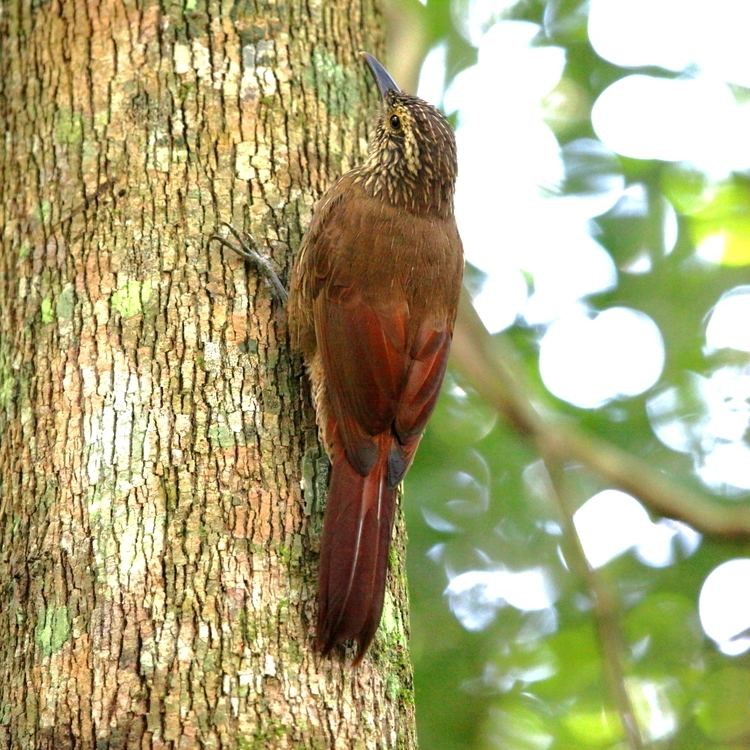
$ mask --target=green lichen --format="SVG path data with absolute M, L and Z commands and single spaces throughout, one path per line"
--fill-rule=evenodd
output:
M 347 66 L 337 63 L 334 54 L 327 50 L 315 49 L 312 58 L 312 64 L 302 76 L 306 86 L 315 87 L 320 99 L 326 106 L 331 115 L 345 115 L 356 109 L 360 102 L 359 89 L 359 78 L 361 72 L 358 66 Z M 339 93 L 331 96 L 331 92 Z
M 290 546 L 282 545 L 278 545 L 276 548 L 276 553 L 280 561 L 287 565 L 288 565 L 292 562 L 293 556 L 292 548 Z
M 398 564 L 399 560 L 399 553 L 395 545 L 391 545 L 388 551 L 388 563 L 389 567 L 393 569 Z
M 41 496 L 40 501 L 40 507 L 45 510 L 49 509 L 56 499 L 59 486 L 58 480 L 55 478 L 51 478 L 47 480 L 44 491 Z
M 83 138 L 83 120 L 80 114 L 64 110 L 59 110 L 55 130 L 56 138 L 59 143 L 72 144 L 80 142 Z
M 35 630 L 35 640 L 38 647 L 46 657 L 58 652 L 69 638 L 71 631 L 71 623 L 67 606 L 51 606 L 42 608 Z
M 302 649 L 299 642 L 291 639 L 287 644 L 286 649 L 286 653 L 289 658 L 289 663 L 300 664 L 302 660 Z
M 408 653 L 408 641 L 403 619 L 399 610 L 395 604 L 392 594 L 386 589 L 382 616 L 375 643 L 374 654 L 379 660 L 384 659 L 388 661 L 394 671 L 399 669 L 402 665 L 402 661 Z M 403 677 L 400 681 L 405 684 Z
M 15 391 L 16 380 L 10 372 L 0 372 L 0 408 L 6 409 L 13 399 Z
M 252 45 L 265 40 L 267 33 L 265 26 L 261 24 L 249 25 L 248 27 L 239 29 L 239 35 L 241 46 Z M 234 2 L 231 7 L 230 15 L 235 21 L 240 20 L 245 23 L 254 17 L 255 10 L 250 7 L 252 3 Z M 247 5 L 247 7 L 243 9 L 242 5 Z
M 42 300 L 41 307 L 41 319 L 44 324 L 48 324 L 54 321 L 55 314 L 53 308 L 53 304 L 52 299 L 49 295 Z
M 50 218 L 52 213 L 52 206 L 51 202 L 45 200 L 40 203 L 36 210 L 37 217 L 41 223 L 46 224 Z
M 384 600 L 382 617 L 381 622 L 381 629 L 384 635 L 391 637 L 402 635 L 401 630 L 401 624 L 400 617 L 397 616 L 397 611 L 394 605 L 393 598 L 389 591 L 386 590 Z
M 100 476 L 98 481 L 94 486 L 89 488 L 87 503 L 89 522 L 98 530 L 101 517 L 103 512 L 110 508 L 114 492 L 114 484 L 110 477 Z M 92 452 L 98 449 L 92 446 L 89 450 Z
M 249 337 L 243 342 L 238 347 L 240 351 L 246 354 L 250 355 L 257 354 L 258 350 L 258 341 L 255 339 Z
M 275 746 L 274 740 L 278 740 L 285 736 L 289 729 L 286 725 L 281 722 L 270 720 L 263 725 L 259 726 L 252 737 L 237 737 L 237 750 L 264 750 L 269 747 Z
M 207 650 L 202 660 L 201 666 L 205 674 L 210 674 L 216 673 L 220 670 L 219 661 L 219 656 L 216 651 Z
M 153 290 L 150 284 L 134 279 L 128 279 L 125 284 L 118 288 L 111 296 L 110 301 L 112 309 L 119 313 L 123 319 L 127 319 L 143 313 L 151 300 L 153 294 Z
M 105 108 L 95 112 L 94 117 L 93 123 L 95 129 L 105 128 L 109 123 L 111 114 L 109 110 Z
M 75 300 L 75 292 L 72 284 L 67 284 L 63 289 L 56 302 L 56 314 L 59 320 L 69 320 L 72 318 Z
M 391 673 L 386 677 L 385 686 L 385 695 L 389 701 L 393 702 L 400 698 L 401 690 L 401 683 L 396 674 Z

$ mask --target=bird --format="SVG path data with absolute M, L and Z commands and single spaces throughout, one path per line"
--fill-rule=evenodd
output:
M 292 267 L 287 311 L 291 343 L 302 355 L 309 376 L 319 432 L 332 466 L 322 532 L 318 582 L 317 650 L 325 654 L 344 641 L 357 641 L 355 665 L 360 663 L 375 634 L 381 618 L 398 487 L 411 464 L 444 379 L 463 276 L 463 250 L 454 215 L 453 201 L 457 171 L 456 141 L 450 124 L 434 106 L 401 90 L 383 65 L 372 54 L 361 52 L 379 90 L 381 99 L 368 152 L 363 163 L 342 176 L 319 200 Z
M 361 663 L 381 620 L 398 487 L 410 466 L 435 404 L 445 375 L 463 277 L 463 250 L 454 215 L 454 195 L 457 172 L 456 140 L 450 124 L 433 105 L 400 89 L 384 66 L 369 53 L 361 52 L 382 97 L 365 161 L 339 178 L 319 200 L 293 263 L 289 292 L 268 260 L 258 251 L 254 241 L 225 223 L 237 245 L 214 233 L 210 238 L 240 254 L 265 276 L 275 297 L 286 305 L 291 347 L 301 354 L 309 377 L 319 433 L 331 465 L 320 552 L 316 649 L 326 656 L 339 644 L 353 639 L 358 645 L 353 665 Z

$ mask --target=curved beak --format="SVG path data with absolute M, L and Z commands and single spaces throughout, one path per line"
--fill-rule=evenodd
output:
M 378 86 L 381 95 L 384 99 L 389 91 L 399 92 L 400 90 L 398 86 L 383 65 L 373 56 L 366 52 L 360 52 L 360 55 L 367 64 Z

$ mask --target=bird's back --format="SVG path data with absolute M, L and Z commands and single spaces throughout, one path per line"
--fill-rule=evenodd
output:
M 289 317 L 294 345 L 308 357 L 313 355 L 316 348 L 312 304 L 319 294 L 343 294 L 354 286 L 373 307 L 402 302 L 408 306 L 410 328 L 417 326 L 426 315 L 445 320 L 452 329 L 461 284 L 463 251 L 453 214 L 446 217 L 427 214 L 413 214 L 366 193 L 355 170 L 342 177 L 324 196 L 316 208 L 310 228 L 304 239 L 293 270 L 289 306 Z

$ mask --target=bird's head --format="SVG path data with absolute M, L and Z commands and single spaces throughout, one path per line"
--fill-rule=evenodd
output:
M 382 105 L 377 119 L 374 137 L 371 141 L 367 160 L 362 169 L 362 180 L 368 193 L 387 200 L 392 204 L 419 214 L 451 215 L 453 210 L 453 196 L 457 169 L 455 139 L 451 126 L 436 108 L 419 98 L 402 92 L 387 71 L 377 59 L 367 53 L 361 53 L 374 76 L 382 97 Z

